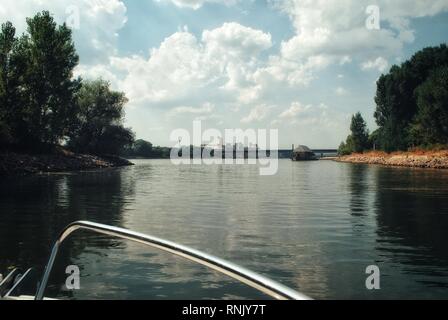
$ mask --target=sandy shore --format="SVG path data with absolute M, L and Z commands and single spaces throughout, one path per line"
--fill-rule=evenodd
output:
M 0 176 L 18 175 L 22 175 L 47 172 L 57 172 L 76 171 L 117 167 L 132 165 L 132 163 L 122 158 L 112 156 L 110 157 L 102 157 L 87 155 L 77 154 L 65 151 L 61 151 L 53 154 L 43 154 L 37 155 L 21 154 L 10 152 L 6 152 L 0 153 Z
M 398 152 L 389 154 L 381 152 L 373 152 L 362 154 L 355 154 L 338 158 L 335 160 L 341 162 L 354 163 L 374 164 L 391 166 L 412 167 L 425 168 L 444 169 L 448 169 L 448 150 L 441 151 L 426 151 L 404 152 Z

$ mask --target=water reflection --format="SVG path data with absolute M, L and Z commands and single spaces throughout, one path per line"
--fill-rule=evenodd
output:
M 19 178 L 0 182 L 0 272 L 13 265 L 44 267 L 51 243 L 65 225 L 75 220 L 88 220 L 127 228 L 165 238 L 228 259 L 281 282 L 318 299 L 333 298 L 343 299 L 408 298 L 447 298 L 448 252 L 445 248 L 448 238 L 448 209 L 445 205 L 448 198 L 448 171 L 417 170 L 327 162 L 297 163 L 281 160 L 278 175 L 271 177 L 260 177 L 257 166 L 172 166 L 169 161 L 149 161 L 141 160 L 135 167 L 104 171 Z M 68 298 L 114 298 L 118 299 L 211 298 L 264 298 L 246 287 L 186 261 L 134 244 L 83 232 L 65 244 L 55 267 L 55 274 L 51 281 L 49 295 Z M 61 289 L 65 281 L 65 268 L 69 263 L 81 266 L 82 290 L 78 292 L 67 292 Z M 381 291 L 372 292 L 365 289 L 365 267 L 372 264 L 379 265 L 383 274 Z
M 414 281 L 424 285 L 424 287 L 407 287 L 414 294 L 429 297 L 435 292 L 444 293 L 446 298 L 448 283 L 448 250 L 446 249 L 448 224 L 448 209 L 446 205 L 448 196 L 448 172 L 433 170 L 397 169 L 393 171 L 389 168 L 383 168 L 375 173 L 378 184 L 383 186 L 376 194 L 375 204 L 378 227 L 377 249 L 383 258 L 397 264 L 402 265 L 405 273 L 411 275 Z
M 350 166 L 350 189 L 351 193 L 350 202 L 350 208 L 351 214 L 355 217 L 361 217 L 367 215 L 368 211 L 367 195 L 370 181 L 368 175 L 369 168 L 364 165 L 358 165 L 354 164 L 356 165 Z
M 70 223 L 77 220 L 92 220 L 112 225 L 122 225 L 123 196 L 133 193 L 134 187 L 131 179 L 122 176 L 124 171 L 114 170 L 109 171 L 74 174 L 67 174 L 29 177 L 5 181 L 0 185 L 1 220 L 0 227 L 0 250 L 1 254 L 0 269 L 4 271 L 14 266 L 20 266 L 21 268 L 38 267 L 40 273 L 48 258 L 50 249 L 53 242 L 63 228 Z M 54 276 L 49 286 L 49 293 L 54 295 L 59 292 L 61 284 L 65 283 L 65 266 L 72 264 L 77 257 L 84 252 L 87 246 L 94 246 L 102 248 L 112 248 L 123 244 L 106 237 L 78 235 L 65 243 L 56 262 Z

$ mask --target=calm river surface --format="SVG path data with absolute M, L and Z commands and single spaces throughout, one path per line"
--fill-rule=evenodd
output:
M 76 220 L 88 220 L 131 229 L 184 244 L 239 264 L 287 285 L 317 299 L 377 299 L 448 298 L 448 171 L 427 170 L 344 164 L 327 161 L 299 163 L 281 159 L 278 175 L 268 177 L 259 176 L 258 166 L 174 166 L 168 160 L 137 160 L 134 167 L 93 172 L 57 174 L 0 180 L 0 273 L 13 266 L 37 267 L 39 275 L 49 255 L 51 243 L 66 224 Z M 47 295 L 75 299 L 107 298 L 118 299 L 200 299 L 265 298 L 253 290 L 184 260 L 127 242 L 81 232 L 65 243 L 58 258 Z M 73 292 L 64 290 L 66 265 L 78 265 L 81 270 L 81 290 Z M 381 291 L 367 291 L 365 268 L 370 265 L 378 265 L 381 271 Z

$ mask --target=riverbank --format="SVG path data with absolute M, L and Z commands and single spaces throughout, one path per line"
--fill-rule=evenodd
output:
M 60 150 L 50 154 L 22 154 L 11 152 L 0 152 L 0 176 L 23 175 L 41 173 L 75 171 L 119 167 L 133 165 L 129 160 L 114 156 L 99 156 L 77 154 L 64 150 Z
M 340 157 L 335 160 L 339 162 L 354 163 L 372 164 L 392 166 L 426 168 L 443 169 L 448 169 L 448 150 L 443 150 L 441 151 L 421 151 L 401 152 L 397 152 L 389 154 L 382 152 L 370 152 L 362 154 L 354 154 Z

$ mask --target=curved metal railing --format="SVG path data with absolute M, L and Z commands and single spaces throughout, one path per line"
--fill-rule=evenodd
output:
M 35 298 L 37 300 L 42 300 L 44 295 L 51 272 L 60 246 L 72 233 L 80 229 L 92 231 L 98 233 L 116 237 L 147 245 L 154 248 L 179 256 L 207 267 L 237 280 L 277 300 L 309 300 L 310 298 L 281 284 L 234 264 L 191 248 L 158 238 L 121 228 L 85 221 L 79 221 L 71 224 L 64 229 L 54 244 L 49 260 L 47 264 Z

